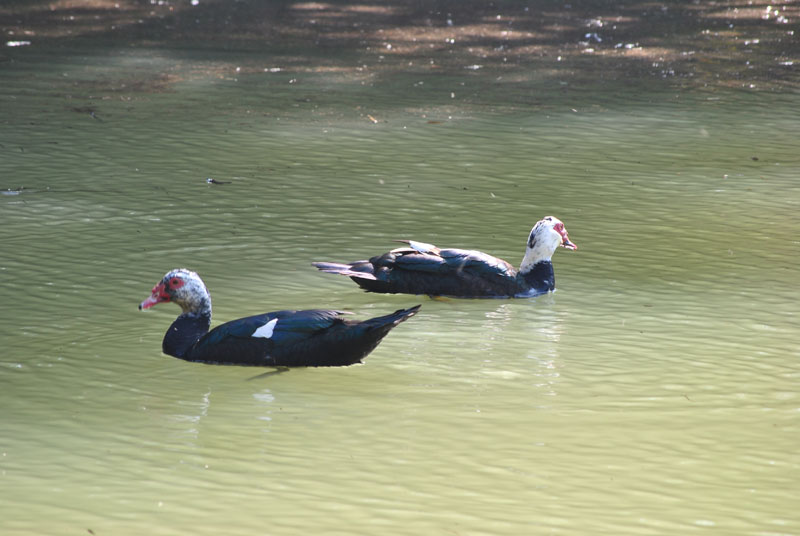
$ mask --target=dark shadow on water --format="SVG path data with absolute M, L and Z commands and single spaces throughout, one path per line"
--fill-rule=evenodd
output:
M 286 372 L 290 371 L 290 367 L 275 367 L 275 369 L 249 378 L 245 381 L 251 381 L 277 375 Z
M 800 85 L 793 66 L 798 56 L 798 37 L 790 31 L 800 17 L 800 4 L 786 0 L 776 2 L 727 0 L 718 2 L 676 1 L 671 2 L 584 0 L 566 2 L 497 0 L 469 0 L 356 2 L 340 0 L 318 1 L 201 0 L 193 7 L 190 2 L 152 2 L 148 0 L 123 0 L 113 3 L 97 0 L 79 2 L 11 1 L 0 6 L 0 23 L 9 39 L 30 40 L 35 48 L 89 47 L 104 50 L 139 48 L 166 50 L 181 56 L 182 51 L 206 51 L 212 55 L 228 52 L 206 75 L 229 71 L 231 62 L 243 72 L 264 72 L 265 61 L 287 72 L 330 73 L 357 80 L 369 72 L 372 84 L 390 83 L 394 72 L 411 72 L 512 78 L 523 81 L 533 76 L 567 80 L 662 80 L 679 87 L 748 87 L 756 83 L 774 88 Z M 169 77 L 127 88 L 133 92 L 164 91 L 177 79 Z M 0 53 L 0 66 L 22 51 L 9 47 Z

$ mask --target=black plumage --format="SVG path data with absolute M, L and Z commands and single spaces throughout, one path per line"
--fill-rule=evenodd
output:
M 391 329 L 416 313 L 420 306 L 397 311 L 391 314 L 362 321 L 348 320 L 343 311 L 327 310 L 277 311 L 231 321 L 209 330 L 211 319 L 211 299 L 205 285 L 196 273 L 183 269 L 176 269 L 168 273 L 153 289 L 151 296 L 140 304 L 140 309 L 145 309 L 162 302 L 176 302 L 184 311 L 172 324 L 165 334 L 162 345 L 164 353 L 184 360 L 211 364 L 302 367 L 309 366 L 344 366 L 358 363 L 375 348 Z
M 347 263 L 316 262 L 311 263 L 323 272 L 334 273 L 348 276 L 362 288 L 370 292 L 422 294 L 441 296 L 466 297 L 527 297 L 555 290 L 555 279 L 551 257 L 558 246 L 574 250 L 578 247 L 570 241 L 562 221 L 550 216 L 539 221 L 531 230 L 526 246 L 526 252 L 519 270 L 515 270 L 508 262 L 479 251 L 456 249 L 441 249 L 429 244 L 412 241 L 405 241 L 409 246 L 395 249 L 369 259 Z

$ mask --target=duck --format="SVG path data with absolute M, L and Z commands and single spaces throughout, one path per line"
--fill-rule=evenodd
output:
M 162 344 L 162 351 L 167 355 L 188 361 L 209 364 L 274 367 L 278 368 L 346 366 L 361 362 L 394 327 L 416 314 L 420 305 L 362 321 L 345 319 L 346 311 L 320 309 L 275 311 L 230 321 L 211 329 L 212 307 L 210 294 L 198 273 L 184 268 L 170 270 L 154 287 L 149 297 L 140 303 L 139 310 L 146 310 L 160 303 L 173 302 L 183 310 L 166 332 Z
M 554 216 L 546 216 L 535 224 L 531 230 L 526 245 L 526 250 L 518 270 L 506 261 L 480 251 L 459 249 L 441 249 L 431 244 L 409 240 L 399 240 L 407 245 L 368 259 L 348 263 L 318 262 L 311 263 L 321 271 L 348 276 L 367 292 L 421 294 L 437 297 L 487 298 L 530 297 L 556 290 L 552 257 L 558 246 L 577 251 L 577 245 L 570 240 L 563 222 Z

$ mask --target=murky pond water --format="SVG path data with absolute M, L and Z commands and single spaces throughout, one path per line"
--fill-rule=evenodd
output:
M 483 78 L 394 75 L 389 93 L 310 74 L 300 79 L 283 72 L 188 80 L 164 92 L 90 100 L 80 84 L 52 90 L 54 76 L 97 79 L 111 69 L 135 70 L 158 57 L 113 59 L 86 54 L 68 60 L 38 55 L 5 67 L 0 130 L 0 188 L 2 228 L 0 332 L 5 346 L 0 364 L 0 513 L 3 534 L 282 534 L 638 534 L 798 534 L 798 292 L 800 168 L 798 96 L 779 92 L 641 90 L 607 85 L 566 93 L 557 80 L 495 88 Z M 143 314 L 136 307 L 168 268 L 187 266 L 202 274 L 214 298 L 215 323 L 282 308 L 347 308 L 362 318 L 422 302 L 421 314 L 394 330 L 361 367 L 302 369 L 258 379 L 253 369 L 190 364 L 160 354 L 160 339 L 179 309 L 168 306 Z M 445 300 L 361 293 L 348 279 L 316 273 L 312 260 L 353 260 L 386 250 L 401 238 L 483 250 L 518 264 L 532 223 L 549 213 L 562 219 L 580 250 L 554 256 L 558 292 L 528 300 Z M 207 176 L 229 183 L 209 186 Z

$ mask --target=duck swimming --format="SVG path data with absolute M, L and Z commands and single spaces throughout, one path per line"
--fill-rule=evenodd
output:
M 343 311 L 318 309 L 276 311 L 230 321 L 209 330 L 211 322 L 211 298 L 206 286 L 197 273 L 186 269 L 174 269 L 167 273 L 153 288 L 150 296 L 139 305 L 140 310 L 148 309 L 160 303 L 175 302 L 183 311 L 166 331 L 161 347 L 165 354 L 188 361 L 212 364 L 281 367 L 302 367 L 345 366 L 358 363 L 376 347 L 392 328 L 416 314 L 420 306 L 399 310 L 387 315 L 360 321 L 345 319 Z
M 555 290 L 555 279 L 551 257 L 559 246 L 572 250 L 577 250 L 577 245 L 570 241 L 564 224 L 558 218 L 547 216 L 536 223 L 531 230 L 527 241 L 525 254 L 518 270 L 506 261 L 479 251 L 458 249 L 441 249 L 431 244 L 409 240 L 403 240 L 408 246 L 395 249 L 369 259 L 347 263 L 319 262 L 311 263 L 321 271 L 348 276 L 366 291 L 384 293 L 402 293 L 471 298 L 506 297 L 529 297 Z

